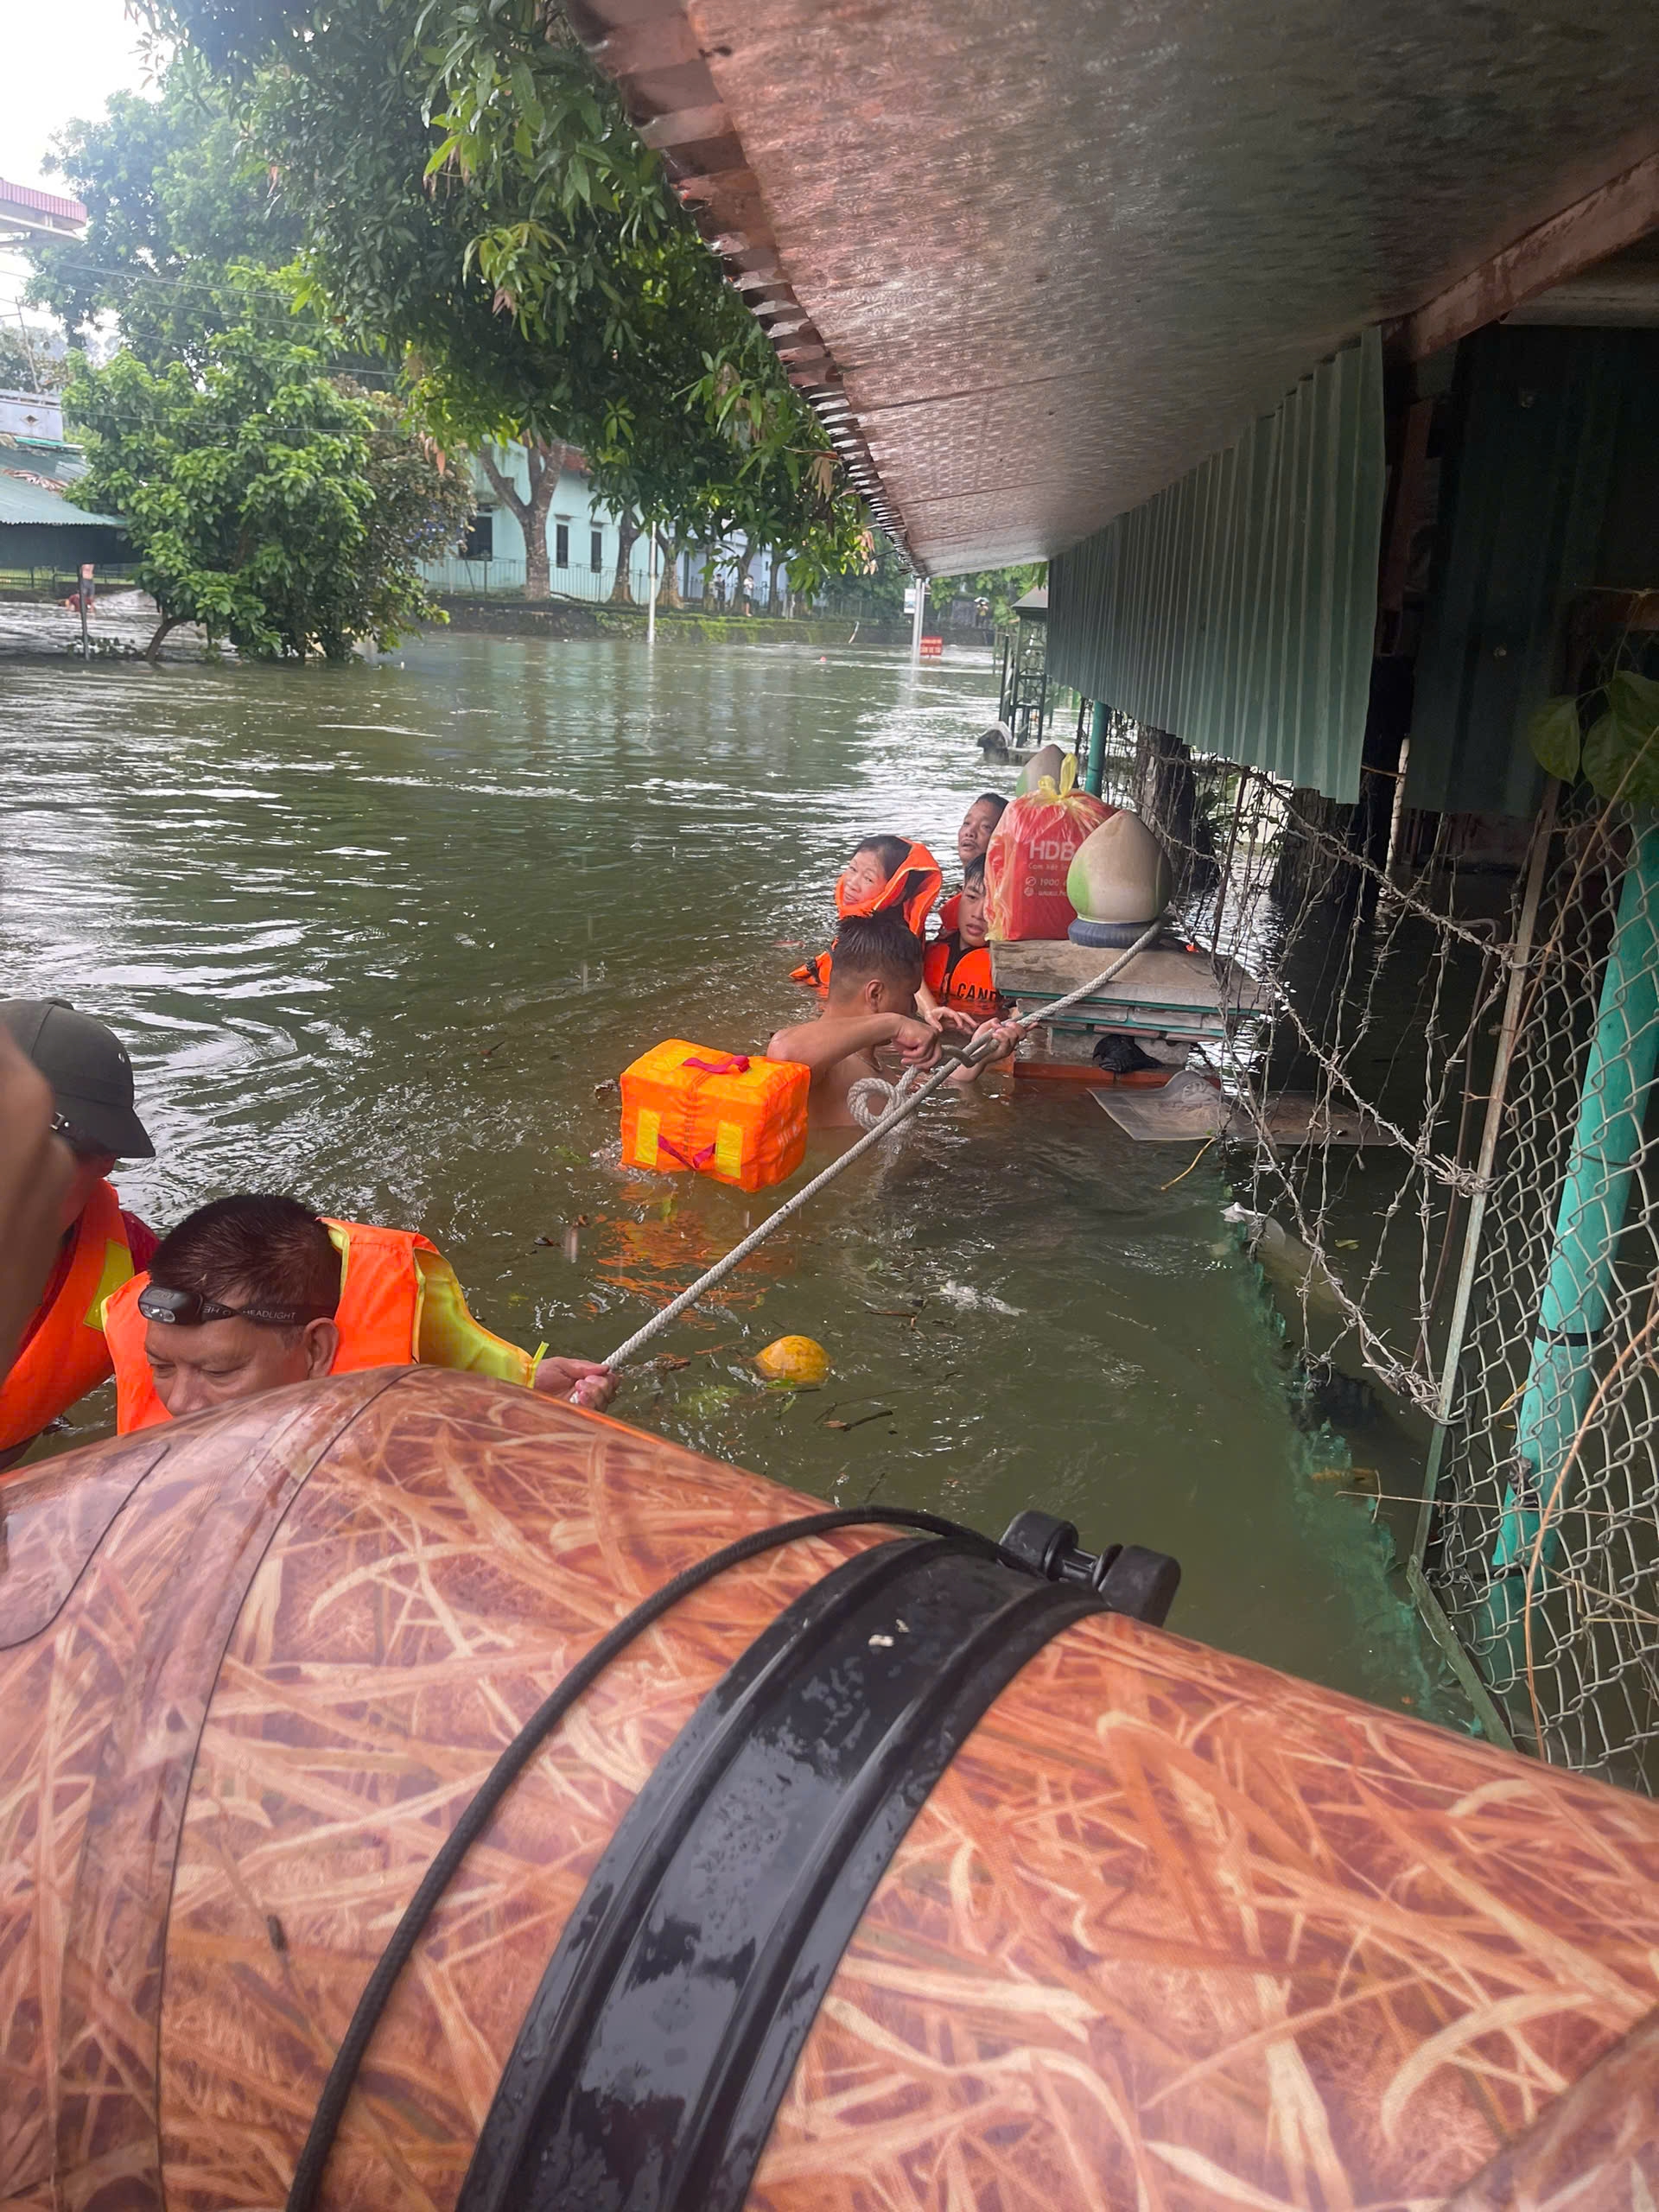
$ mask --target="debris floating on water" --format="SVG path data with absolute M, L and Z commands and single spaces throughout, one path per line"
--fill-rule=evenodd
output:
M 850 1420 L 825 1415 L 821 1425 L 830 1430 L 845 1433 L 877 1420 L 892 1418 L 893 1409 L 883 1406 Z

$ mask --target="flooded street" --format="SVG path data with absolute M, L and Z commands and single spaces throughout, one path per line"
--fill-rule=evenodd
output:
M 664 1036 L 748 1051 L 810 1007 L 786 970 L 830 937 L 832 880 L 854 842 L 875 830 L 924 836 L 944 858 L 982 775 L 972 739 L 995 710 L 988 655 L 912 673 L 896 654 L 786 646 L 574 645 L 440 636 L 371 668 L 11 666 L 0 672 L 0 973 L 9 993 L 65 995 L 111 1022 L 131 1047 L 158 1160 L 119 1176 L 124 1200 L 163 1230 L 199 1201 L 239 1188 L 289 1190 L 328 1212 L 422 1229 L 453 1259 L 481 1320 L 523 1343 L 600 1357 L 738 1237 L 765 1204 L 705 1181 L 620 1172 L 615 1096 L 597 1088 Z M 914 1131 L 851 1173 L 660 1347 L 677 1361 L 631 1376 L 615 1409 L 624 1417 L 834 1501 L 925 1504 L 995 1530 L 1027 1503 L 1075 1518 L 1088 1545 L 1129 1540 L 1175 1553 L 1185 1573 L 1172 1627 L 1395 1706 L 1431 1700 L 1421 1640 L 1363 1507 L 1312 1478 L 1319 1454 L 1289 1420 L 1279 1348 L 1253 1274 L 1220 1220 L 1230 1193 L 1213 1150 L 1179 1183 L 1191 1149 L 1132 1146 L 1082 1090 L 1035 1085 L 925 1108 Z M 760 1388 L 745 1360 L 778 1335 L 816 1336 L 835 1363 L 826 1389 L 794 1396 Z M 81 1433 L 111 1419 L 107 1391 L 73 1416 Z

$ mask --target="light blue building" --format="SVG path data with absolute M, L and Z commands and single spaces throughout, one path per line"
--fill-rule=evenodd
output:
M 581 454 L 567 446 L 548 511 L 546 524 L 550 589 L 555 595 L 601 603 L 610 598 L 615 580 L 620 535 L 616 512 L 594 499 Z M 421 573 L 432 590 L 457 595 L 522 596 L 526 581 L 525 538 L 519 518 L 496 490 L 481 462 L 474 456 L 469 461 L 478 503 L 474 522 L 461 545 L 447 559 L 422 564 Z M 525 503 L 530 496 L 528 459 L 522 444 L 492 448 L 492 459 Z M 705 552 L 682 553 L 677 582 L 682 597 L 693 604 L 703 601 Z M 629 575 L 633 600 L 642 605 L 647 595 L 650 555 L 646 538 L 641 534 L 630 550 Z M 747 563 L 757 608 L 766 605 L 772 579 L 772 555 L 765 550 L 752 553 Z M 728 603 L 741 602 L 734 562 L 729 556 L 721 565 Z

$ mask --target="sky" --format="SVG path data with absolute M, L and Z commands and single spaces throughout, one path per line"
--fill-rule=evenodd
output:
M 6 7 L 5 67 L 0 73 L 0 175 L 13 182 L 62 193 L 67 188 L 42 168 L 53 135 L 72 119 L 100 115 L 109 94 L 118 89 L 146 90 L 149 77 L 139 51 L 140 31 L 121 0 L 70 0 L 67 6 L 25 4 Z
M 0 71 L 0 178 L 64 194 L 66 181 L 46 173 L 43 165 L 53 136 L 73 119 L 100 116 L 109 95 L 118 89 L 149 90 L 149 75 L 140 51 L 141 32 L 121 0 L 60 0 L 60 4 L 29 4 L 28 0 L 0 0 L 5 18 L 4 67 Z M 11 323 L 17 315 L 16 298 L 29 269 L 17 257 L 0 253 L 0 317 Z M 42 320 L 30 310 L 30 322 Z

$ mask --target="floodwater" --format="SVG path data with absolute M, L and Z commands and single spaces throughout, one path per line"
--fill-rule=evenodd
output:
M 829 932 L 831 882 L 854 842 L 874 830 L 924 836 L 944 856 L 966 802 L 987 782 L 972 740 L 995 711 L 988 655 L 912 671 L 895 653 L 798 646 L 571 644 L 438 636 L 372 666 L 301 671 L 226 665 L 13 665 L 0 674 L 0 978 L 10 994 L 62 995 L 111 1022 L 130 1045 L 158 1160 L 119 1174 L 124 1200 L 162 1229 L 198 1202 L 243 1187 L 290 1190 L 328 1212 L 421 1228 L 454 1261 L 480 1319 L 524 1344 L 601 1357 L 739 1236 L 767 1204 L 705 1181 L 620 1170 L 613 1077 L 664 1036 L 742 1051 L 810 1008 L 785 972 Z M 1172 1627 L 1394 1706 L 1439 1710 L 1439 1693 L 1382 1536 L 1291 1421 L 1281 1350 L 1256 1280 L 1220 1219 L 1230 1193 L 1211 1153 L 1179 1182 L 1189 1153 L 1131 1144 L 1082 1090 L 1011 1086 L 934 1102 L 654 1348 L 675 1357 L 630 1379 L 616 1410 L 646 1427 L 842 1503 L 878 1499 L 940 1510 L 995 1532 L 1027 1504 L 1074 1518 L 1090 1547 L 1126 1540 L 1174 1553 L 1185 1573 Z M 746 1363 L 768 1340 L 798 1332 L 822 1340 L 835 1364 L 825 1389 L 794 1395 L 762 1387 Z M 107 1390 L 76 1413 L 79 1436 L 110 1422 Z

